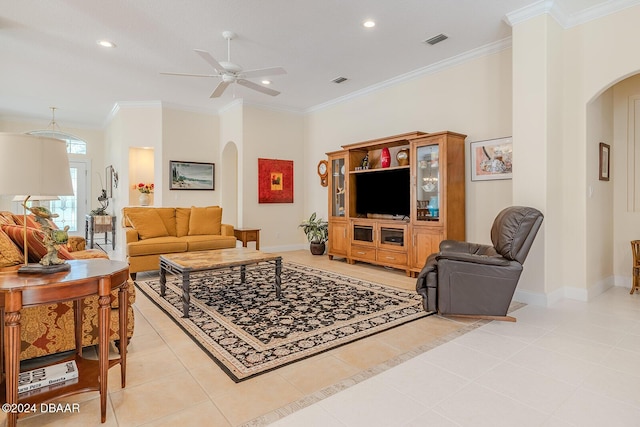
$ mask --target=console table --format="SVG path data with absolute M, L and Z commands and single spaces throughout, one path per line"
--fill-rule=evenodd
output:
M 104 233 L 105 244 L 108 244 L 108 233 L 111 233 L 111 239 L 112 249 L 115 250 L 116 222 L 116 216 L 104 215 L 85 215 L 85 240 L 87 241 L 89 248 L 94 249 L 94 235 L 97 233 Z
M 4 272 L 0 273 L 0 309 L 4 315 L 4 324 L 1 329 L 4 338 L 0 361 L 4 358 L 5 382 L 0 389 L 0 400 L 9 406 L 2 406 L 7 415 L 7 426 L 16 427 L 17 419 L 31 408 L 39 412 L 41 403 L 45 403 L 61 397 L 89 391 L 100 391 L 101 423 L 106 422 L 107 385 L 108 369 L 119 364 L 121 368 L 121 385 L 124 389 L 126 382 L 126 367 L 127 339 L 120 339 L 120 358 L 109 360 L 110 313 L 111 309 L 111 291 L 118 288 L 119 308 L 119 330 L 122 337 L 127 330 L 128 294 L 128 263 L 102 259 L 68 261 L 71 267 L 68 271 L 50 274 L 19 274 L 15 271 Z M 77 382 L 51 389 L 44 388 L 39 394 L 37 389 L 22 398 L 18 394 L 19 359 L 21 340 L 21 320 L 20 310 L 25 307 L 56 303 L 73 300 L 75 324 L 75 336 L 76 350 L 74 355 L 54 363 L 75 360 L 79 374 Z M 98 295 L 98 321 L 99 341 L 98 360 L 90 360 L 82 358 L 82 298 Z

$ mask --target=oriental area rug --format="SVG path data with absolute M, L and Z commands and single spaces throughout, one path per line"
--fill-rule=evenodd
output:
M 168 274 L 166 294 L 161 298 L 159 280 L 137 280 L 135 285 L 175 321 L 234 381 L 238 382 L 337 347 L 431 314 L 423 310 L 420 296 L 413 292 L 292 263 L 284 263 L 281 271 L 282 287 L 282 298 L 276 298 L 274 286 L 274 273 L 272 265 L 247 268 L 245 283 L 241 283 L 239 269 L 217 270 L 211 273 L 192 274 L 190 286 L 190 318 L 182 318 L 182 278 Z

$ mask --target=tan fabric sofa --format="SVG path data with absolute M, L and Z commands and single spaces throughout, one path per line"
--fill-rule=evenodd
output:
M 126 234 L 126 251 L 131 276 L 135 281 L 136 273 L 144 271 L 159 270 L 159 255 L 175 253 L 230 248 L 234 248 L 236 244 L 233 225 L 221 224 L 222 214 L 222 208 L 215 206 L 208 207 L 125 207 L 122 211 L 122 219 Z
M 75 348 L 74 314 L 72 301 L 58 304 L 42 305 L 21 309 L 21 345 L 20 360 L 24 360 L 71 350 Z M 0 210 L 0 274 L 13 273 L 24 262 L 23 247 L 23 216 Z M 84 299 L 82 306 L 83 315 L 82 336 L 82 347 L 98 344 L 98 304 L 96 295 Z M 70 238 L 70 245 L 60 250 L 59 257 L 66 259 L 108 258 L 107 254 L 97 248 L 84 250 L 85 244 L 84 237 Z M 42 235 L 35 220 L 28 215 L 27 220 L 28 252 L 29 262 L 38 262 L 46 251 L 42 243 Z M 112 293 L 112 305 L 110 324 L 111 331 L 110 340 L 119 340 L 119 319 L 117 290 Z M 134 311 L 132 306 L 135 301 L 135 288 L 132 282 L 128 284 L 129 302 L 127 337 L 131 339 L 134 329 Z

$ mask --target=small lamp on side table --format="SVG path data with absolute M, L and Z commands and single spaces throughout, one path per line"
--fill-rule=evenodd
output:
M 57 139 L 26 134 L 0 133 L 0 195 L 34 194 L 41 196 L 65 196 L 74 194 L 69 169 L 68 157 L 65 142 Z M 70 269 L 63 259 L 58 263 L 51 265 L 45 265 L 45 258 L 38 264 L 28 264 L 27 224 L 26 219 L 27 203 L 31 196 L 26 196 L 23 203 L 24 213 L 24 264 L 18 272 L 23 273 L 50 273 Z M 53 230 L 43 231 L 49 234 L 45 236 L 45 243 L 48 247 L 49 252 L 55 250 L 55 245 L 58 239 Z M 34 207 L 30 208 L 36 215 L 35 209 L 45 218 L 48 210 L 41 208 Z

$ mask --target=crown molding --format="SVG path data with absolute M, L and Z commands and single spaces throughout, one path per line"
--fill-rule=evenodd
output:
M 308 108 L 303 112 L 308 113 L 319 111 L 384 89 L 394 86 L 403 82 L 415 79 L 429 74 L 433 74 L 483 56 L 493 54 L 511 48 L 512 44 L 511 37 L 468 51 L 433 64 L 398 76 L 340 97 L 334 99 Z
M 512 26 L 541 15 L 548 14 L 555 19 L 563 29 L 568 29 L 625 9 L 640 4 L 640 0 L 611 0 L 582 10 L 574 14 L 570 14 L 565 11 L 562 6 L 563 1 L 555 0 L 542 0 L 507 14 L 504 18 L 505 22 Z
M 233 101 L 218 109 L 218 115 L 223 114 L 239 106 L 241 107 L 244 103 L 244 102 L 243 98 L 238 98 L 233 100 Z
M 124 108 L 161 108 L 162 106 L 161 101 L 117 101 L 113 106 L 111 110 L 105 119 L 102 124 L 103 129 L 107 127 L 113 120 L 119 111 Z

